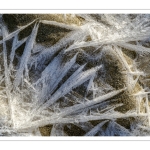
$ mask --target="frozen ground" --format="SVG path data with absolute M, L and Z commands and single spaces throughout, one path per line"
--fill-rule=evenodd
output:
M 3 136 L 150 136 L 150 105 L 149 101 L 150 75 L 150 71 L 149 67 L 150 63 L 150 15 L 142 14 L 117 14 L 113 15 L 109 14 L 57 14 L 37 15 L 5 14 L 0 16 L 0 111 L 0 135 Z

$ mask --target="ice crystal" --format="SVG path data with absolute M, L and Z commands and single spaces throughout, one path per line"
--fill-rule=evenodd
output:
M 139 14 L 135 15 L 103 14 L 73 14 L 70 19 L 77 18 L 82 18 L 82 23 L 80 26 L 73 24 L 64 23 L 40 18 L 36 19 L 25 25 L 16 27 L 18 28 L 11 32 L 1 14 L 0 18 L 0 75 L 0 136 L 42 136 L 42 128 L 46 128 L 50 126 L 49 136 L 66 136 L 70 135 L 99 136 L 129 136 L 150 135 L 150 127 L 149 86 L 143 81 L 148 81 L 148 72 L 143 69 L 147 66 L 139 67 L 142 63 L 141 58 L 145 57 L 150 54 L 150 48 L 144 45 L 149 43 L 150 23 L 150 15 Z M 67 31 L 64 36 L 53 44 L 44 45 L 37 42 L 41 25 L 46 25 L 50 28 L 52 26 Z M 22 33 L 28 28 L 32 30 L 29 34 L 24 37 L 20 38 Z M 136 55 L 135 59 L 132 55 Z M 63 16 L 66 18 L 66 14 Z

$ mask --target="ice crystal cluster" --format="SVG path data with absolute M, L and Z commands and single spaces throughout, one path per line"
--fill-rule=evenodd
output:
M 0 15 L 0 136 L 40 136 L 44 135 L 51 136 L 150 136 L 150 104 L 149 100 L 150 76 L 150 15 L 142 14 L 94 14 L 56 15 L 48 14 L 46 15 L 37 15 L 23 24 L 18 24 L 12 29 L 9 28 L 13 22 L 11 14 L 8 22 L 7 15 Z M 58 17 L 62 19 L 55 19 Z M 18 21 L 20 16 L 18 15 Z

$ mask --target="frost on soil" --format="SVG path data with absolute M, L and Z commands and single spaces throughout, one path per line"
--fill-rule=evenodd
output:
M 0 136 L 42 136 L 44 131 L 49 136 L 128 136 L 150 136 L 150 104 L 149 100 L 150 76 L 149 66 L 150 46 L 150 15 L 127 15 L 83 14 L 70 15 L 70 19 L 78 18 L 82 18 L 82 24 L 78 25 L 39 18 L 31 21 L 25 25 L 19 26 L 14 31 L 10 32 L 1 14 L 0 16 L 0 106 Z M 36 41 L 39 31 L 41 25 L 53 26 L 56 28 L 61 28 L 67 32 L 63 37 L 53 44 L 44 45 Z M 33 29 L 27 37 L 20 38 L 20 34 L 28 27 Z M 64 14 L 64 20 L 67 18 Z

